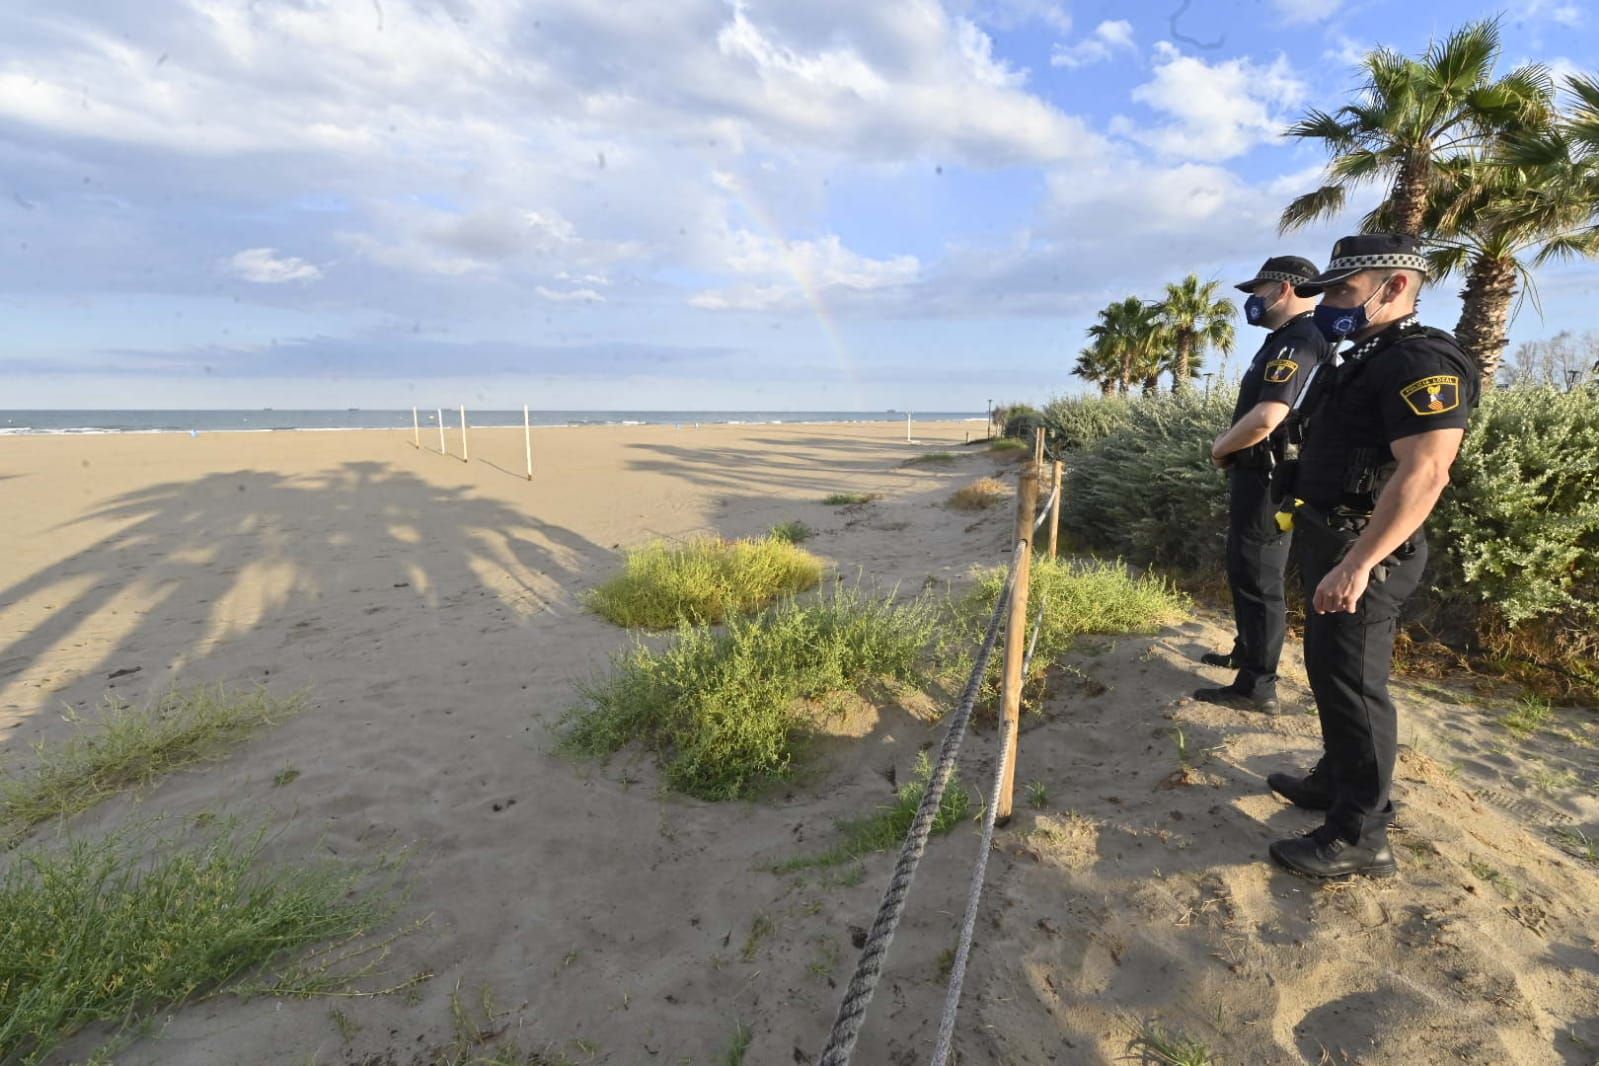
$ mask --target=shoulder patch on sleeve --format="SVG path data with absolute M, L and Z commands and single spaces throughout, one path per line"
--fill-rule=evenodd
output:
M 1267 363 L 1263 375 L 1266 382 L 1274 384 L 1283 384 L 1289 382 L 1297 372 L 1299 368 L 1299 364 L 1295 360 L 1279 358 Z
M 1400 389 L 1400 396 L 1409 408 L 1418 416 L 1427 416 L 1440 414 L 1456 409 L 1460 403 L 1461 377 L 1454 375 L 1432 375 L 1410 383 Z

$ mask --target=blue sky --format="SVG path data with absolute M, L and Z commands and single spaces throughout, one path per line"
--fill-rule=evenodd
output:
M 1355 84 L 1352 62 L 1375 43 L 1414 53 L 1469 18 L 1502 14 L 1506 66 L 1534 60 L 1568 72 L 1599 51 L 1599 14 L 1572 0 L 1397 4 L 1372 0 L 1195 0 L 1156 4 L 1037 0 L 635 0 L 128 0 L 12 0 L 0 13 L 0 407 L 374 407 L 467 403 L 492 407 L 980 410 L 988 399 L 1034 399 L 1083 388 L 1067 373 L 1097 307 L 1188 274 L 1239 281 L 1267 255 L 1290 251 L 1318 260 L 1364 208 L 1331 225 L 1278 239 L 1274 221 L 1285 202 L 1316 184 L 1322 157 L 1278 134 L 1306 106 L 1337 107 Z M 1541 272 L 1542 317 L 1529 305 L 1512 325 L 1512 343 L 1588 327 L 1599 263 Z M 1452 279 L 1424 297 L 1424 318 L 1448 328 L 1459 311 Z

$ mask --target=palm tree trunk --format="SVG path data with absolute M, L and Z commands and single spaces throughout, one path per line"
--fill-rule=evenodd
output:
M 1158 390 L 1159 381 L 1158 374 L 1152 374 L 1145 377 L 1142 384 L 1142 391 L 1145 396 L 1153 396 Z
M 1172 393 L 1177 394 L 1188 387 L 1190 376 L 1190 364 L 1193 342 L 1193 334 L 1185 330 L 1177 334 L 1176 354 L 1173 369 Z
M 1462 311 L 1455 332 L 1457 340 L 1480 369 L 1484 389 L 1493 387 L 1508 342 L 1507 325 L 1511 303 L 1516 291 L 1517 276 L 1513 258 L 1480 256 L 1472 263 L 1465 288 L 1461 291 Z
M 1132 360 L 1131 353 L 1123 354 L 1120 376 L 1118 383 L 1118 392 L 1125 395 L 1130 389 L 1132 377 Z
M 1402 164 L 1390 195 L 1390 204 L 1396 228 L 1399 233 L 1415 237 L 1422 235 L 1427 204 L 1426 190 L 1429 174 L 1428 161 L 1424 158 L 1411 158 Z
M 1106 377 L 1099 382 L 1100 391 L 1103 398 L 1109 398 L 1116 392 L 1116 382 L 1111 377 Z

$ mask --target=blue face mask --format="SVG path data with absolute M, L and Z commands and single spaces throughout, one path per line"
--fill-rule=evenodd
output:
M 1366 309 L 1367 305 L 1380 294 L 1389 279 L 1385 279 L 1366 302 L 1351 308 L 1331 306 L 1322 301 L 1313 309 L 1313 322 L 1327 340 L 1336 344 L 1352 334 L 1359 332 L 1370 324 Z
M 1261 325 L 1269 311 L 1281 302 L 1280 299 L 1269 304 L 1261 297 L 1257 295 L 1252 295 L 1245 300 L 1244 307 L 1245 317 L 1250 325 Z

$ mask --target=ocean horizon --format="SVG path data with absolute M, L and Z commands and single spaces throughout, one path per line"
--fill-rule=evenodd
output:
M 261 409 L 158 410 L 154 409 L 102 410 L 0 410 L 0 436 L 101 434 L 369 430 L 410 430 L 412 426 L 412 410 L 320 409 Z M 971 412 L 841 411 L 804 410 L 782 411 L 543 410 L 529 412 L 532 425 L 543 428 L 631 425 L 880 423 L 898 421 L 986 421 L 986 415 Z M 524 423 L 522 410 L 467 409 L 468 425 L 477 428 L 519 427 Z M 437 408 L 417 411 L 422 428 L 437 427 Z M 445 428 L 459 428 L 459 408 L 442 411 Z

